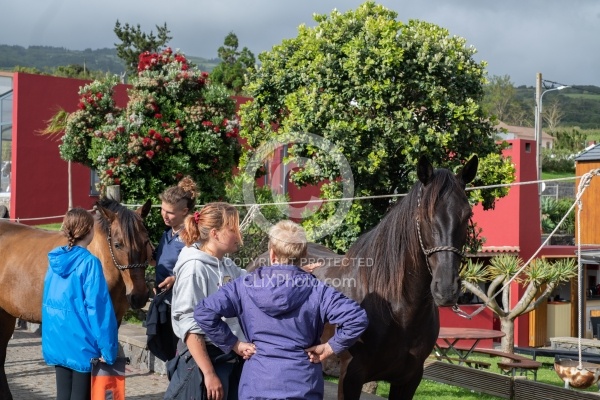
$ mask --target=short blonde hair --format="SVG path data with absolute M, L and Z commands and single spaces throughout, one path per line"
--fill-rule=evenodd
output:
M 299 225 L 289 220 L 282 220 L 272 227 L 269 231 L 269 250 L 273 250 L 275 256 L 280 264 L 297 265 L 301 265 L 302 259 L 306 257 L 307 253 L 307 240 L 305 230 Z

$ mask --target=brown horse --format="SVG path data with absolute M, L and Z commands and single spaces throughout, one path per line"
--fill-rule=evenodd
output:
M 41 308 L 44 280 L 48 265 L 47 254 L 53 248 L 67 244 L 67 240 L 60 232 L 44 230 L 6 221 L 0 221 L 0 282 L 2 289 L 0 293 L 0 400 L 12 400 L 4 368 L 7 346 L 14 330 L 16 318 L 32 322 L 41 322 Z M 151 258 L 150 240 L 142 219 L 150 212 L 150 201 L 135 211 L 130 210 L 111 200 L 102 200 L 96 204 L 94 239 L 87 248 L 100 259 L 118 321 L 121 321 L 129 307 L 140 308 L 145 305 L 148 299 L 148 291 L 145 281 L 145 270 Z
M 468 222 L 472 212 L 465 191 L 465 185 L 473 180 L 477 172 L 478 160 L 475 155 L 457 175 L 446 169 L 434 169 L 424 156 L 419 161 L 417 171 L 419 180 L 404 199 L 392 207 L 376 227 L 361 236 L 341 260 L 322 246 L 310 243 L 306 263 L 320 261 L 324 264 L 313 272 L 317 277 L 358 302 L 367 312 L 370 324 L 359 341 L 341 356 L 338 399 L 359 399 L 363 383 L 380 380 L 391 382 L 389 399 L 412 399 L 423 375 L 423 365 L 433 348 L 439 332 L 438 306 L 451 306 L 456 304 L 461 288 L 459 273 L 463 248 L 467 238 Z M 247 270 L 267 264 L 268 254 L 264 253 Z M 329 326 L 321 339 L 326 342 L 334 332 Z

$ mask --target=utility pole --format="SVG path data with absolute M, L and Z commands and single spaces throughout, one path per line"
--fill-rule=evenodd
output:
M 542 161 L 541 157 L 542 145 L 543 142 L 542 137 L 542 106 L 541 102 L 542 88 L 542 74 L 537 72 L 536 81 L 535 110 L 535 129 L 536 151 L 537 180 L 540 181 L 542 173 Z M 541 200 L 542 191 L 543 191 L 541 181 L 538 184 L 538 194 Z

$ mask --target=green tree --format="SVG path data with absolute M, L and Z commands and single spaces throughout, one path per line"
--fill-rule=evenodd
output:
M 536 259 L 532 262 L 514 280 L 525 287 L 524 293 L 518 300 L 516 304 L 512 307 L 510 285 L 504 286 L 516 276 L 523 265 L 523 261 L 516 256 L 502 255 L 491 258 L 490 266 L 485 266 L 481 263 L 469 259 L 461 272 L 462 283 L 463 287 L 478 296 L 499 318 L 501 322 L 501 330 L 506 334 L 502 339 L 501 345 L 504 352 L 514 353 L 514 322 L 517 317 L 527 314 L 547 299 L 561 282 L 566 282 L 577 275 L 577 265 L 572 258 L 559 260 Z M 487 290 L 482 289 L 482 284 L 488 283 Z
M 126 23 L 123 27 L 117 19 L 114 30 L 116 35 L 121 42 L 115 43 L 118 57 L 124 61 L 126 66 L 126 70 L 129 76 L 137 74 L 138 59 L 140 54 L 144 52 L 156 53 L 161 51 L 172 38 L 169 34 L 170 32 L 167 27 L 166 23 L 162 26 L 156 26 L 157 32 L 156 37 L 152 31 L 149 33 L 142 32 L 140 24 L 135 27 Z
M 219 47 L 218 52 L 218 56 L 222 61 L 212 71 L 210 76 L 212 81 L 223 84 L 237 95 L 241 94 L 243 90 L 245 75 L 248 70 L 253 71 L 255 68 L 255 56 L 246 46 L 240 51 L 238 51 L 239 42 L 237 36 L 231 31 L 225 38 L 223 46 Z
M 489 81 L 485 86 L 485 94 L 482 103 L 482 107 L 485 113 L 494 116 L 501 121 L 511 125 L 526 126 L 530 124 L 531 117 L 533 110 L 525 104 L 520 101 L 516 96 L 516 90 L 509 75 L 503 76 L 492 76 Z
M 223 86 L 209 83 L 208 75 L 189 65 L 184 55 L 173 52 L 168 48 L 160 53 L 145 52 L 140 55 L 139 72 L 132 80 L 127 107 L 123 109 L 116 107 L 112 94 L 118 80 L 116 76 L 94 81 L 80 89 L 79 109 L 68 116 L 60 150 L 63 159 L 83 164 L 98 171 L 102 190 L 109 185 L 120 185 L 123 201 L 133 204 L 151 198 L 158 203 L 158 196 L 166 187 L 174 185 L 185 175 L 191 175 L 200 190 L 199 202 L 206 202 L 226 198 L 225 185 L 232 180 L 233 169 L 237 164 L 240 152 L 238 140 L 238 124 L 235 114 L 235 104 Z M 157 215 L 156 219 L 148 222 L 149 227 L 163 226 Z
M 449 35 L 447 30 L 430 23 L 412 20 L 405 24 L 397 20 L 397 13 L 369 1 L 354 11 L 315 16 L 316 27 L 300 26 L 297 38 L 285 40 L 270 51 L 260 54 L 261 68 L 250 74 L 246 91 L 254 100 L 241 107 L 241 135 L 250 146 L 243 155 L 241 167 L 249 165 L 258 148 L 272 138 L 301 132 L 314 134 L 336 144 L 351 167 L 356 196 L 373 196 L 406 193 L 416 180 L 416 166 L 420 155 L 427 154 L 434 165 L 457 170 L 473 153 L 481 157 L 477 185 L 514 181 L 514 167 L 501 156 L 501 146 L 494 142 L 494 129 L 480 106 L 485 78 L 484 64 L 473 61 L 474 48 L 466 46 L 465 39 Z M 302 159 L 309 160 L 305 167 L 293 170 L 291 178 L 295 184 L 321 183 L 321 198 L 342 198 L 342 184 L 337 164 L 312 145 L 290 145 L 287 161 L 300 163 Z M 375 225 L 390 206 L 389 198 L 353 202 L 340 228 L 323 240 L 324 245 L 343 252 L 359 235 Z M 335 213 L 335 203 L 326 203 L 313 217 L 303 222 L 309 233 Z M 474 201 L 482 201 L 486 208 L 493 207 L 494 199 L 507 193 L 506 187 L 490 190 L 470 192 Z M 318 178 L 311 173 L 320 170 Z
M 559 150 L 570 150 L 573 154 L 581 151 L 586 148 L 587 134 L 575 128 L 571 128 L 571 130 L 558 130 L 554 132 L 555 140 L 554 145 L 554 149 Z

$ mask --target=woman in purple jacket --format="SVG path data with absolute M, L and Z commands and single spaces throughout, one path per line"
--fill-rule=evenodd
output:
M 207 297 L 195 307 L 194 317 L 198 324 L 213 343 L 226 353 L 233 350 L 247 359 L 249 353 L 242 353 L 249 344 L 240 342 L 221 318 L 238 317 L 246 337 L 255 347 L 255 352 L 244 365 L 239 388 L 239 399 L 322 399 L 324 394 L 324 382 L 320 362 L 334 353 L 338 354 L 347 349 L 356 341 L 368 325 L 366 313 L 358 304 L 341 293 L 319 281 L 315 277 L 298 267 L 302 258 L 306 256 L 307 246 L 305 231 L 298 225 L 288 220 L 277 223 L 270 231 L 269 252 L 272 267 L 263 267 L 224 286 L 217 292 Z M 320 345 L 320 338 L 326 322 L 336 326 L 335 335 L 326 343 Z

